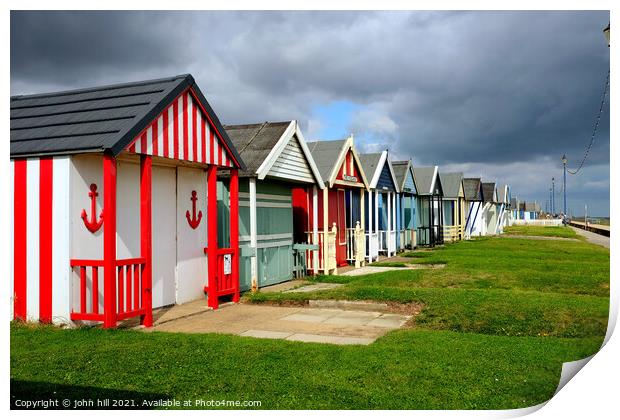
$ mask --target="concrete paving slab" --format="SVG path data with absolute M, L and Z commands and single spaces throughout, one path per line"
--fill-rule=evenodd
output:
M 380 327 L 387 328 L 391 328 L 396 329 L 402 327 L 408 320 L 398 319 L 377 318 L 370 321 L 367 325 Z
M 367 338 L 359 337 L 350 337 L 330 336 L 310 334 L 294 334 L 286 338 L 286 340 L 291 341 L 296 341 L 316 343 L 330 344 L 349 345 L 368 345 L 375 341 Z
M 299 312 L 301 313 L 297 313 L 283 317 L 282 320 L 289 321 L 311 322 L 315 322 L 319 323 L 324 321 L 333 316 L 334 315 L 314 314 L 303 313 Z
M 325 290 L 329 290 L 337 288 L 344 286 L 344 284 L 336 283 L 316 283 L 312 284 L 293 289 L 284 291 L 284 293 L 297 293 L 312 292 Z
M 398 328 L 398 319 L 405 321 L 407 316 L 377 312 L 351 311 L 335 309 L 307 308 L 244 304 L 235 304 L 213 311 L 206 311 L 186 316 L 155 325 L 153 328 L 141 330 L 146 332 L 151 331 L 181 332 L 190 333 L 222 333 L 261 338 L 288 339 L 295 335 L 299 335 L 299 341 L 329 342 L 335 344 L 369 344 L 392 329 Z M 393 322 L 381 322 L 371 325 L 371 321 L 380 319 Z M 190 312 L 182 308 L 179 313 Z M 394 317 L 384 318 L 385 314 Z
M 340 325 L 354 325 L 365 326 L 375 318 L 373 317 L 364 318 L 358 317 L 332 317 L 323 322 L 327 324 Z
M 375 302 L 353 301 L 343 300 L 309 300 L 309 307 L 313 308 L 334 309 L 345 310 L 379 311 L 387 310 L 388 307 L 387 303 Z
M 258 338 L 277 339 L 283 339 L 293 334 L 290 332 L 272 331 L 260 330 L 249 330 L 239 334 L 241 336 Z

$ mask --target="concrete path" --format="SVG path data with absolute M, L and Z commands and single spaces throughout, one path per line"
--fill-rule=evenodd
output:
M 591 232 L 576 228 L 571 226 L 572 229 L 579 235 L 585 237 L 588 242 L 599 245 L 605 247 L 609 249 L 610 247 L 610 237 L 608 237 Z
M 379 312 L 292 307 L 279 307 L 263 305 L 237 304 L 227 306 L 215 311 L 208 311 L 158 324 L 143 331 L 159 331 L 193 333 L 225 333 L 251 337 L 334 344 L 369 344 L 389 331 L 403 326 L 412 316 Z
M 336 283 L 315 283 L 311 284 L 292 289 L 283 291 L 283 293 L 294 293 L 313 292 L 317 291 L 328 290 L 338 288 L 344 286 L 344 284 Z

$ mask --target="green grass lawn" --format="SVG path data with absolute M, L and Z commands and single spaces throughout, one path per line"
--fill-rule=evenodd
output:
M 336 276 L 319 277 L 315 280 L 345 283 L 341 288 L 311 293 L 246 293 L 244 300 L 257 303 L 315 299 L 348 299 L 422 303 L 424 307 L 413 327 L 391 332 L 369 346 L 341 346 L 255 339 L 213 334 L 144 333 L 135 331 L 105 331 L 97 329 L 62 330 L 55 328 L 11 325 L 11 395 L 64 396 L 71 398 L 133 398 L 137 401 L 160 398 L 193 399 L 260 400 L 263 408 L 404 408 L 429 409 L 450 408 L 516 408 L 537 404 L 551 398 L 559 380 L 562 362 L 583 358 L 598 351 L 606 331 L 609 299 L 609 250 L 580 241 L 545 241 L 516 238 L 484 238 L 444 246 L 431 252 L 410 252 L 412 263 L 446 263 L 443 269 L 397 271 L 357 277 Z
M 504 234 L 509 235 L 543 236 L 582 239 L 584 238 L 578 234 L 572 229 L 566 226 L 519 226 L 515 225 L 504 228 Z

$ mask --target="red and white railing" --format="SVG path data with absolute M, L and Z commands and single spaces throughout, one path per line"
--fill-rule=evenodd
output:
M 104 321 L 105 313 L 104 301 L 105 297 L 105 288 L 102 281 L 104 260 L 71 259 L 70 263 L 73 270 L 78 273 L 77 294 L 79 298 L 79 308 L 72 308 L 70 316 L 71 320 L 92 321 Z M 143 302 L 143 288 L 142 275 L 146 261 L 145 257 L 116 260 L 116 278 L 115 283 L 116 295 L 115 299 L 116 307 L 116 319 L 121 320 L 146 314 Z

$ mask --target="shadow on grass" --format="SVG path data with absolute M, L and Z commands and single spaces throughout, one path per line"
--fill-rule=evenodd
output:
M 161 402 L 172 400 L 169 396 L 163 394 L 94 387 L 65 385 L 45 382 L 11 380 L 10 388 L 11 398 L 11 409 L 17 410 L 22 409 L 101 409 L 105 410 L 124 409 L 145 409 L 162 408 Z

